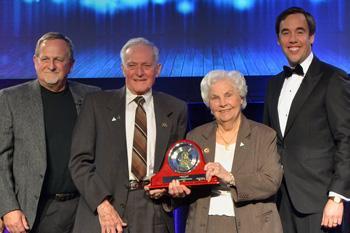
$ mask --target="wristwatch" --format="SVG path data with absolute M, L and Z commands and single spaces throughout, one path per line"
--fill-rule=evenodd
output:
M 343 202 L 343 201 L 340 197 L 336 196 L 333 196 L 331 197 L 328 198 L 332 200 L 336 203 L 339 204 Z

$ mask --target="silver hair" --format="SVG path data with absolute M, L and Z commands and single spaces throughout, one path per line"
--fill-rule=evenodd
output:
M 209 93 L 212 85 L 218 81 L 219 80 L 227 79 L 228 80 L 232 83 L 233 87 L 237 88 L 239 94 L 243 101 L 241 106 L 241 110 L 245 108 L 247 104 L 246 98 L 248 90 L 245 79 L 243 75 L 243 74 L 238 71 L 212 70 L 214 71 L 211 71 L 207 74 L 205 76 L 202 80 L 200 85 L 201 93 L 202 98 L 205 105 L 209 107 Z
M 43 42 L 48 40 L 52 40 L 59 39 L 65 41 L 69 49 L 69 53 L 68 55 L 71 61 L 74 61 L 74 52 L 73 47 L 74 47 L 72 42 L 71 39 L 64 35 L 58 32 L 47 32 L 49 33 L 45 33 L 42 37 L 40 37 L 36 44 L 35 52 L 35 56 L 38 57 L 40 52 L 40 47 Z
M 156 63 L 158 63 L 159 57 L 159 50 L 153 43 L 146 39 L 142 37 L 137 37 L 139 38 L 133 38 L 127 41 L 125 45 L 122 48 L 120 52 L 120 57 L 123 65 L 125 65 L 125 62 L 126 50 L 131 47 L 138 45 L 143 45 L 150 46 L 153 50 L 154 59 Z

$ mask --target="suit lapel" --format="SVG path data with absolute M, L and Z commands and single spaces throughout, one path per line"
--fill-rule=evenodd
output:
M 70 90 L 73 97 L 73 98 L 76 108 L 78 115 L 80 112 L 80 110 L 83 102 L 83 98 L 84 98 L 80 90 L 75 82 L 67 81 L 68 82 L 68 86 Z
M 272 125 L 276 126 L 276 128 L 274 128 L 279 130 L 276 130 L 279 138 L 283 138 L 282 135 L 282 133 L 280 127 L 278 112 L 278 104 L 280 93 L 282 89 L 283 84 L 285 79 L 285 76 L 283 72 L 276 77 L 273 81 L 275 85 L 274 85 L 272 93 L 271 106 L 272 106 L 271 111 L 271 118 L 269 118 L 273 121 Z
M 173 123 L 170 116 L 173 114 L 173 110 L 169 108 L 168 107 L 168 106 L 159 95 L 157 92 L 153 92 L 153 99 L 155 116 L 156 126 L 156 133 L 155 154 L 155 158 L 154 165 L 155 171 L 159 170 L 165 156 L 165 154 L 168 148 L 164 145 L 171 146 L 167 144 L 169 143 L 170 132 Z
M 301 108 L 311 93 L 320 79 L 322 75 L 319 68 L 320 62 L 315 56 L 296 94 L 292 102 L 291 108 L 290 109 L 284 136 L 285 134 L 285 137 L 292 126 L 295 119 L 298 113 L 301 109 Z
M 123 157 L 118 161 L 123 164 L 117 165 L 122 169 L 126 168 L 126 174 L 128 177 L 128 160 L 127 153 L 125 120 L 125 104 L 126 100 L 125 91 L 125 87 L 120 89 L 119 89 L 112 94 L 110 99 L 106 106 L 106 122 L 108 122 L 109 130 L 110 128 L 109 134 L 109 138 L 112 140 L 111 145 L 113 147 L 113 151 L 115 151 L 117 155 Z
M 30 119 L 27 119 L 30 124 L 29 125 L 32 129 L 33 135 L 32 135 L 35 140 L 35 144 L 40 152 L 38 156 L 41 157 L 36 161 L 43 162 L 42 166 L 37 167 L 46 167 L 46 142 L 44 117 L 42 100 L 40 86 L 39 82 L 36 80 L 31 83 L 29 87 L 31 90 L 28 91 L 29 96 L 27 106 L 24 107 L 29 114 Z
M 201 149 L 203 153 L 204 157 L 206 163 L 210 162 L 214 162 L 215 157 L 216 141 L 216 131 L 217 125 L 215 121 L 214 121 L 209 124 L 208 123 L 207 129 L 204 129 L 203 132 L 202 136 L 204 140 L 203 141 L 202 147 Z
M 246 160 L 248 158 L 248 154 L 249 152 L 248 148 L 250 148 L 250 141 L 248 137 L 250 135 L 251 131 L 250 125 L 249 122 L 243 114 L 241 114 L 241 122 L 237 137 L 235 150 L 233 164 L 232 163 L 232 168 L 231 170 L 233 174 L 235 174 L 239 171 L 241 167 L 244 167 L 243 164 Z

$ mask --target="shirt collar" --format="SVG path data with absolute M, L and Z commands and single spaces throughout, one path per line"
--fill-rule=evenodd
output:
M 312 52 L 310 52 L 309 56 L 300 64 L 302 66 L 304 73 L 304 77 L 307 72 L 310 66 L 314 56 Z
M 142 95 L 137 95 L 133 94 L 126 86 L 126 104 L 128 105 L 133 102 L 136 97 L 139 96 L 143 96 L 145 100 L 145 105 L 147 105 L 151 102 L 152 96 L 152 89 L 149 90 L 149 91 Z

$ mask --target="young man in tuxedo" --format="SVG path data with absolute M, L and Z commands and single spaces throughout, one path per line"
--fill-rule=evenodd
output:
M 284 67 L 284 71 L 270 80 L 265 100 L 264 117 L 264 123 L 276 130 L 278 137 L 278 148 L 284 168 L 284 177 L 280 191 L 279 209 L 282 222 L 285 233 L 311 233 L 340 232 L 344 211 L 344 202 L 350 200 L 350 83 L 348 75 L 343 71 L 319 60 L 311 50 L 315 39 L 316 24 L 312 15 L 301 8 L 293 7 L 285 10 L 277 17 L 275 26 L 278 42 L 288 61 L 288 66 Z

